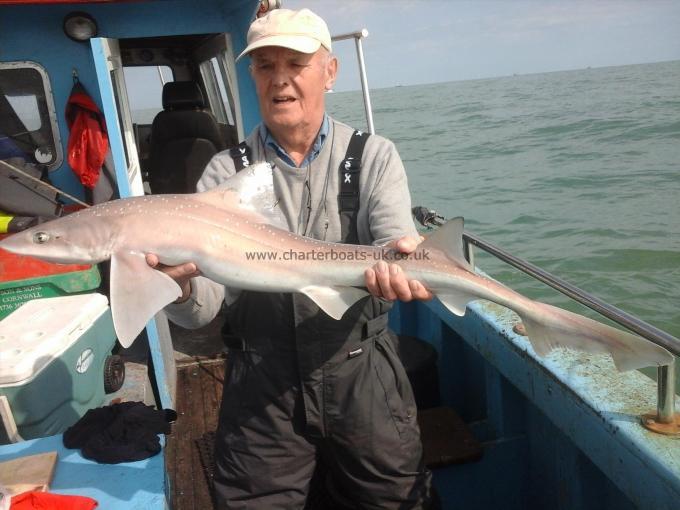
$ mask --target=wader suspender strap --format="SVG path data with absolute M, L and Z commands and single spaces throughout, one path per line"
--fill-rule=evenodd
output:
M 238 145 L 229 149 L 229 153 L 233 161 L 235 169 L 237 173 L 245 168 L 249 167 L 251 163 L 251 158 L 252 152 L 249 146 L 243 141 Z M 228 320 L 225 320 L 222 326 L 221 331 L 222 340 L 227 348 L 241 351 L 245 350 L 245 340 L 241 337 L 234 334 Z M 223 308 L 225 305 L 223 302 Z
M 340 182 L 338 199 L 341 229 L 341 241 L 347 243 L 358 243 L 357 222 L 357 217 L 359 206 L 359 175 L 364 148 L 369 134 L 356 130 L 352 135 L 344 158 L 339 167 L 339 174 Z M 250 165 L 252 152 L 245 142 L 241 142 L 238 146 L 232 148 L 228 151 L 233 160 L 237 173 Z
M 338 198 L 338 207 L 340 215 L 341 235 L 341 242 L 354 244 L 358 243 L 357 220 L 359 205 L 359 176 L 363 151 L 369 134 L 356 130 L 352 135 L 344 159 L 341 163 L 339 170 L 340 184 Z
M 235 171 L 238 172 L 251 165 L 251 150 L 244 141 L 237 146 L 233 147 L 229 150 L 230 156 L 232 157 L 235 167 Z

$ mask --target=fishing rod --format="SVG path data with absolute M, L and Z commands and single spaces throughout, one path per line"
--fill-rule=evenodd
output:
M 3 160 L 0 160 L 0 164 L 11 171 L 34 182 L 47 189 L 65 197 L 79 205 L 86 207 L 90 207 L 90 205 L 63 191 L 55 187 L 50 184 L 45 182 L 10 164 Z

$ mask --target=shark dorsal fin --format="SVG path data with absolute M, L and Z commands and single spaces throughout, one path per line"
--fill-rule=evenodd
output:
M 266 223 L 287 230 L 287 223 L 280 209 L 274 190 L 272 167 L 267 163 L 256 163 L 235 174 L 215 188 L 194 195 L 195 199 L 211 206 L 246 215 L 253 221 L 260 223 Z
M 429 249 L 439 251 L 443 253 L 451 260 L 461 267 L 474 273 L 474 269 L 464 257 L 463 243 L 464 221 L 463 217 L 458 217 L 448 221 L 432 233 L 420 244 L 419 249 Z

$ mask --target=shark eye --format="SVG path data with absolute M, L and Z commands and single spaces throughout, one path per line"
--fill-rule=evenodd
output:
M 38 244 L 43 244 L 49 241 L 50 240 L 50 236 L 48 233 L 44 232 L 36 232 L 33 237 L 34 242 Z

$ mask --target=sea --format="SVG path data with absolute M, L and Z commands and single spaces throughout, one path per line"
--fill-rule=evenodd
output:
M 603 300 L 675 336 L 680 338 L 680 61 L 513 76 L 371 90 L 375 131 L 394 142 L 406 167 L 413 204 L 425 206 L 448 218 L 463 216 L 467 230 Z M 553 289 L 476 250 L 476 263 L 483 271 L 520 292 L 537 299 L 596 317 Z M 367 127 L 361 91 L 328 93 L 327 110 L 336 118 L 361 130 Z

